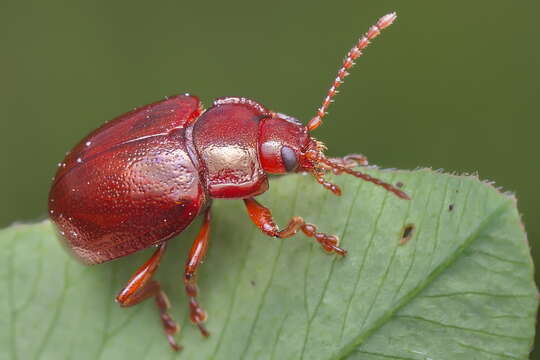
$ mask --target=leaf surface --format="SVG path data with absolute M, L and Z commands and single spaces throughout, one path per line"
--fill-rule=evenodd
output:
M 533 268 L 525 233 L 513 198 L 472 177 L 447 175 L 426 170 L 407 172 L 369 169 L 369 173 L 392 183 L 402 182 L 412 201 L 404 201 L 376 186 L 345 176 L 333 178 L 343 188 L 343 196 L 339 198 L 321 188 L 311 177 L 299 175 L 282 177 L 271 182 L 271 189 L 258 199 L 270 208 L 279 224 L 285 224 L 292 215 L 300 215 L 324 232 L 338 235 L 349 254 L 343 259 L 324 253 L 316 243 L 300 234 L 290 239 L 279 240 L 266 237 L 251 223 L 240 201 L 215 200 L 209 253 L 199 273 L 200 301 L 209 314 L 208 328 L 213 335 L 205 340 L 189 322 L 182 281 L 183 264 L 201 221 L 196 222 L 178 238 L 173 239 L 157 275 L 173 304 L 172 315 L 184 326 L 177 338 L 185 348 L 180 354 L 173 354 L 166 343 L 154 305 L 151 301 L 129 309 L 120 309 L 112 299 L 136 268 L 150 256 L 150 249 L 106 264 L 89 267 L 77 263 L 60 247 L 49 221 L 31 225 L 15 225 L 0 232 L 0 289 L 4 289 L 0 304 L 0 359 L 285 359 L 359 359 L 366 360 L 405 359 L 527 359 L 533 340 L 538 295 L 533 279 Z M 403 242 L 404 227 L 413 226 L 408 241 Z

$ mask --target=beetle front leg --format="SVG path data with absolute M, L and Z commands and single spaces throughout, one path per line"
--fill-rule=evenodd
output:
M 244 200 L 249 215 L 254 224 L 262 230 L 266 234 L 273 237 L 286 238 L 293 236 L 300 230 L 307 236 L 315 239 L 322 247 L 326 252 L 334 252 L 342 256 L 346 255 L 347 251 L 339 247 L 339 237 L 332 235 L 328 235 L 317 231 L 316 226 L 305 222 L 303 218 L 296 216 L 291 219 L 286 227 L 282 230 L 280 230 L 273 220 L 272 215 L 270 210 L 259 203 L 253 198 L 248 198 Z
M 155 301 L 159 311 L 163 327 L 169 343 L 173 350 L 178 351 L 183 348 L 176 343 L 173 335 L 179 331 L 179 327 L 169 314 L 170 303 L 166 295 L 161 288 L 159 282 L 151 279 L 157 269 L 163 254 L 166 248 L 166 243 L 162 243 L 154 253 L 151 258 L 138 269 L 130 279 L 125 287 L 117 294 L 116 301 L 123 307 L 128 307 L 133 306 L 151 297 L 155 297 Z
M 208 245 L 211 215 L 210 214 L 210 207 L 205 211 L 203 224 L 192 246 L 185 266 L 184 279 L 185 289 L 189 299 L 190 314 L 190 318 L 193 323 L 197 325 L 202 335 L 208 337 L 209 333 L 202 324 L 207 318 L 207 314 L 200 306 L 197 300 L 198 290 L 196 283 L 196 272 L 206 253 Z

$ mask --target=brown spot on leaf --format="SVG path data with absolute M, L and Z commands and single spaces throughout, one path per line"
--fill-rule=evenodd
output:
M 405 244 L 412 238 L 415 227 L 414 224 L 406 224 L 408 225 L 404 226 L 401 237 L 399 243 L 400 245 L 404 245 Z

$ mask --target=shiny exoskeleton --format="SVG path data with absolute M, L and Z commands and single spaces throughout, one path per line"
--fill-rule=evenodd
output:
M 158 248 L 149 260 L 139 268 L 116 298 L 121 306 L 132 306 L 150 297 L 155 298 L 169 344 L 176 350 L 180 349 L 173 336 L 180 329 L 168 314 L 169 302 L 158 282 L 152 279 L 167 245 L 167 241 L 180 233 L 200 214 L 204 219 L 202 227 L 192 246 L 185 268 L 184 281 L 189 300 L 191 321 L 198 326 L 203 335 L 209 336 L 203 324 L 207 317 L 197 300 L 196 272 L 207 250 L 210 227 L 211 198 L 243 199 L 251 219 L 262 231 L 272 237 L 288 238 L 300 230 L 307 236 L 314 238 L 326 251 L 345 255 L 337 237 L 319 232 L 315 226 L 307 223 L 300 217 L 294 217 L 282 231 L 277 227 L 269 210 L 253 198 L 269 189 L 268 174 L 310 172 L 322 186 L 339 195 L 341 189 L 324 179 L 325 172 L 347 173 L 379 185 L 405 199 L 407 195 L 393 186 L 353 169 L 356 165 L 367 165 L 367 159 L 360 155 L 350 155 L 343 158 L 328 158 L 323 154 L 324 146 L 309 134 L 320 125 L 332 99 L 354 61 L 373 38 L 394 21 L 395 13 L 381 18 L 358 42 L 349 52 L 317 115 L 305 126 L 292 117 L 271 111 L 255 101 L 241 97 L 226 97 L 215 100 L 213 106 L 205 110 L 197 97 L 188 94 L 173 96 L 122 115 L 100 127 L 81 141 L 60 164 L 49 194 L 49 214 L 66 246 L 79 259 L 88 264 L 99 264 L 153 246 Z

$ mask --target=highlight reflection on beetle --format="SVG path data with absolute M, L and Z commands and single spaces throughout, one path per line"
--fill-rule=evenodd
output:
M 180 329 L 169 313 L 169 301 L 159 283 L 152 278 L 166 249 L 168 240 L 182 232 L 198 215 L 204 216 L 203 224 L 192 246 L 185 266 L 184 281 L 190 309 L 190 318 L 204 336 L 210 335 L 203 324 L 208 317 L 199 304 L 195 275 L 208 247 L 212 198 L 243 199 L 252 222 L 263 232 L 272 237 L 287 238 L 301 231 L 318 242 L 325 251 L 343 256 L 347 252 L 340 247 L 338 237 L 317 231 L 316 225 L 307 223 L 299 216 L 293 217 L 284 229 L 280 230 L 273 220 L 270 210 L 256 201 L 254 197 L 268 190 L 268 174 L 308 172 L 325 188 L 337 195 L 341 194 L 340 188 L 324 179 L 325 172 L 346 173 L 381 186 L 401 198 L 410 199 L 402 190 L 352 168 L 368 164 L 363 155 L 354 154 L 339 158 L 326 158 L 323 144 L 312 137 L 310 133 L 320 126 L 333 97 L 361 52 L 380 31 L 392 24 L 397 16 L 393 13 L 384 16 L 362 36 L 347 55 L 316 116 L 305 126 L 291 116 L 271 111 L 256 101 L 242 97 L 226 97 L 215 100 L 212 107 L 205 110 L 197 97 L 189 94 L 177 95 L 137 109 L 120 116 L 89 134 L 68 154 L 58 170 L 49 194 L 49 213 L 66 246 L 78 258 L 87 264 L 98 264 L 153 246 L 158 248 L 148 261 L 139 268 L 115 299 L 123 307 L 133 306 L 148 298 L 155 299 L 168 342 L 175 351 L 181 349 L 173 335 Z

